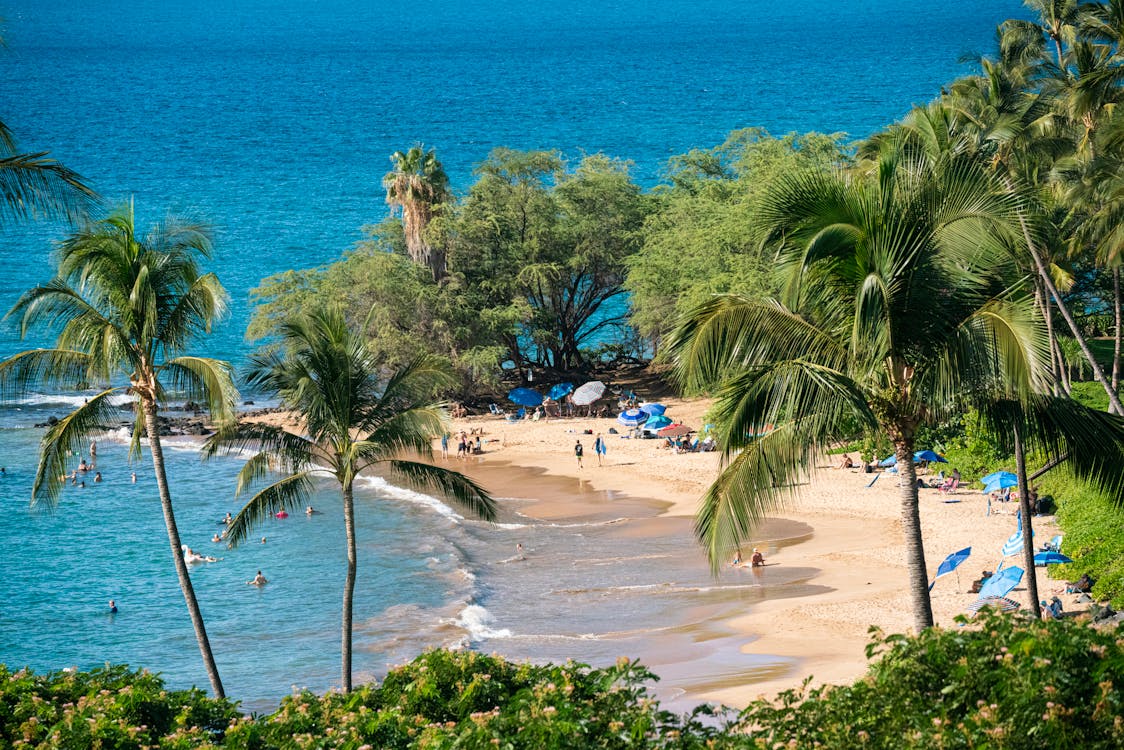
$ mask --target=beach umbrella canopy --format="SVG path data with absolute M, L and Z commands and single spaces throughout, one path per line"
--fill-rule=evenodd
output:
M 937 572 L 937 578 L 953 571 L 971 555 L 971 547 L 968 547 L 949 555 L 940 565 Z
M 661 437 L 679 437 L 687 435 L 694 431 L 693 429 L 681 423 L 680 423 L 667 426 L 659 430 L 657 434 Z
M 1003 470 L 992 472 L 992 473 L 981 478 L 980 481 L 987 484 L 1001 477 L 1014 477 L 1017 482 L 1017 477 L 1014 473 Z
M 884 459 L 878 463 L 880 467 L 886 467 L 895 466 L 897 461 L 896 456 L 892 455 Z
M 661 416 L 665 414 L 666 410 L 666 406 L 658 403 L 644 403 L 639 407 L 653 416 Z
M 1021 568 L 1013 566 L 1004 569 L 990 577 L 980 588 L 980 598 L 993 597 L 1004 597 L 1020 583 L 1025 572 Z
M 914 455 L 914 460 L 917 461 L 948 463 L 947 460 L 938 454 L 931 450 L 916 451 Z
M 1050 550 L 1035 554 L 1034 559 L 1035 566 L 1045 566 L 1053 564 L 1064 564 L 1074 562 L 1071 558 L 1057 551 Z
M 645 422 L 649 417 L 648 413 L 638 408 L 634 408 L 623 411 L 618 415 L 617 420 L 620 424 L 629 427 L 635 427 Z
M 979 598 L 967 607 L 967 611 L 977 613 L 981 610 L 987 608 L 992 608 L 1004 612 L 1014 611 L 1020 608 L 1021 604 L 1016 601 L 1003 596 L 989 596 Z
M 547 394 L 550 399 L 557 401 L 574 391 L 574 384 L 567 382 L 554 385 Z
M 645 429 L 659 430 L 673 424 L 673 422 L 670 418 L 663 415 L 652 415 L 645 423 Z M 645 408 L 644 411 L 648 411 Z
M 600 381 L 590 381 L 577 388 L 573 393 L 571 397 L 571 402 L 576 405 L 583 406 L 591 404 L 596 401 L 602 396 L 606 389 L 605 384 Z
M 991 493 L 1003 488 L 1017 487 L 1018 483 L 1017 475 L 1007 472 L 996 472 L 995 474 L 989 475 L 991 479 L 985 478 L 985 486 L 982 493 Z
M 510 391 L 507 397 L 509 400 L 521 406 L 537 407 L 543 402 L 543 395 L 533 389 L 520 387 Z

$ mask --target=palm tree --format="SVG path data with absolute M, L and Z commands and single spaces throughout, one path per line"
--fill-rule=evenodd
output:
M 932 624 L 913 455 L 918 427 L 941 420 L 955 411 L 958 394 L 1002 381 L 1018 392 L 1030 392 L 1048 370 L 1048 354 L 1031 297 L 1008 284 L 1019 230 L 1016 200 L 973 160 L 944 156 L 934 161 L 913 158 L 892 142 L 884 146 L 874 170 L 866 174 L 812 173 L 785 176 L 767 190 L 756 215 L 780 274 L 781 299 L 765 300 L 722 295 L 698 307 L 683 321 L 673 340 L 678 376 L 687 389 L 718 385 L 716 409 L 724 467 L 702 500 L 695 527 L 714 568 L 792 488 L 795 481 L 828 446 L 864 430 L 885 432 L 893 443 L 899 471 L 901 509 L 915 627 L 920 630 Z M 764 424 L 776 425 L 767 435 L 755 438 Z
M 426 231 L 435 217 L 439 215 L 442 207 L 451 197 L 448 179 L 433 149 L 425 151 L 423 145 L 417 145 L 405 152 L 397 151 L 390 158 L 395 168 L 384 176 L 383 185 L 386 190 L 386 204 L 401 209 L 408 253 L 415 262 L 430 268 L 435 280 L 439 281 L 447 272 L 444 248 L 432 245 Z
M 304 434 L 296 435 L 265 424 L 244 424 L 215 434 L 205 446 L 205 456 L 257 447 L 258 453 L 249 459 L 240 473 L 236 493 L 241 494 L 275 468 L 286 476 L 255 493 L 229 525 L 227 536 L 233 546 L 244 540 L 252 527 L 279 510 L 299 508 L 312 489 L 316 475 L 332 476 L 342 493 L 348 562 L 342 607 L 342 686 L 345 693 L 352 689 L 352 606 L 357 564 L 353 494 L 354 480 L 366 469 L 383 466 L 395 477 L 413 485 L 442 492 L 486 520 L 494 519 L 495 503 L 484 490 L 463 474 L 399 456 L 409 453 L 431 458 L 431 439 L 444 431 L 444 410 L 430 399 L 435 387 L 453 382 L 447 370 L 431 358 L 420 358 L 388 374 L 337 310 L 318 310 L 280 326 L 280 350 L 255 357 L 247 381 L 254 386 L 279 395 L 283 404 L 304 419 Z
M 232 418 L 237 395 L 226 362 L 181 354 L 195 336 L 206 332 L 226 308 L 226 293 L 213 273 L 200 274 L 196 259 L 210 257 L 211 239 L 205 227 L 170 220 L 141 239 L 135 234 L 132 205 L 83 227 L 60 245 L 56 278 L 25 293 L 7 315 L 19 318 L 22 336 L 34 325 L 59 330 L 56 348 L 26 351 L 0 363 L 0 384 L 6 392 L 20 392 L 38 383 L 74 388 L 86 383 L 107 383 L 126 376 L 129 385 L 107 386 L 44 434 L 31 502 L 55 507 L 70 456 L 85 453 L 88 435 L 114 419 L 116 412 L 110 400 L 116 394 L 129 394 L 137 407 L 130 456 L 139 457 L 141 436 L 147 435 L 171 552 L 214 696 L 225 696 L 183 555 L 166 476 L 157 418 L 171 391 L 186 399 L 206 402 L 216 423 Z

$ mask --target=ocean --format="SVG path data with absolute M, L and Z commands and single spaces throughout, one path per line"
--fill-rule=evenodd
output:
M 631 161 L 634 177 L 647 188 L 658 183 L 669 156 L 718 144 L 733 129 L 760 125 L 775 134 L 815 130 L 865 137 L 936 95 L 941 85 L 971 70 L 959 58 L 992 49 L 996 23 L 1025 12 L 1017 1 L 810 0 L 799 8 L 756 0 L 507 2 L 204 0 L 187 4 L 155 0 L 1 0 L 5 48 L 0 51 L 0 116 L 27 151 L 45 150 L 85 176 L 111 203 L 134 199 L 141 226 L 173 214 L 204 218 L 216 227 L 214 268 L 232 295 L 231 314 L 198 349 L 240 363 L 253 346 L 242 338 L 251 311 L 250 290 L 269 274 L 331 262 L 363 238 L 362 228 L 387 216 L 380 182 L 393 152 L 421 142 L 436 149 L 459 193 L 472 184 L 474 167 L 496 146 L 558 149 L 572 160 L 596 151 Z M 596 517 L 572 526 L 531 523 L 510 500 L 501 527 L 482 526 L 435 501 L 373 480 L 363 493 L 356 671 L 370 677 L 428 645 L 466 643 L 519 657 L 613 659 L 622 646 L 644 639 L 612 615 L 622 607 L 653 627 L 686 627 L 668 614 L 713 584 L 732 587 L 722 606 L 743 606 L 770 587 L 713 581 L 694 559 L 689 534 L 649 570 L 646 547 L 620 532 L 622 520 Z M 0 662 L 46 669 L 124 661 L 162 672 L 173 685 L 206 684 L 171 567 L 149 472 L 142 461 L 134 485 L 119 436 L 101 440 L 105 482 L 67 490 L 54 515 L 28 511 L 27 501 L 39 432 L 32 426 L 82 397 L 42 394 L 0 405 L 0 510 Z M 266 524 L 266 541 L 229 552 L 193 573 L 228 692 L 253 707 L 266 708 L 294 684 L 324 689 L 338 681 L 338 617 L 342 551 L 336 501 L 327 489 L 314 501 L 326 513 Z M 230 509 L 236 459 L 201 465 L 189 442 L 167 452 L 184 541 L 207 551 L 218 519 Z M 64 226 L 7 224 L 0 230 L 0 307 L 8 310 L 23 290 L 50 277 L 52 242 L 65 235 Z M 568 573 L 556 581 L 536 567 L 504 563 L 519 540 Z M 0 332 L 0 357 L 50 340 L 40 335 L 22 343 L 8 324 Z M 243 585 L 259 567 L 274 581 L 264 591 Z M 112 619 L 103 610 L 112 597 L 122 610 Z M 667 579 L 683 583 L 669 594 Z

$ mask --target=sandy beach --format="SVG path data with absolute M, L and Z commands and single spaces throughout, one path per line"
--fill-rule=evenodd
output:
M 798 685 L 810 674 L 815 684 L 851 681 L 866 670 L 865 650 L 871 625 L 892 632 L 906 632 L 913 623 L 905 583 L 905 553 L 900 531 L 900 506 L 896 474 L 884 474 L 869 488 L 870 475 L 828 467 L 826 457 L 785 508 L 782 521 L 771 521 L 743 551 L 758 545 L 770 564 L 759 574 L 774 577 L 789 569 L 800 569 L 791 595 L 769 597 L 714 625 L 737 636 L 742 653 L 786 657 L 787 667 L 764 670 L 741 679 L 699 679 L 697 698 L 741 707 L 754 698 Z M 454 431 L 482 432 L 483 454 L 463 461 L 448 460 L 476 477 L 498 497 L 534 498 L 522 512 L 542 519 L 566 519 L 599 511 L 611 515 L 629 514 L 632 502 L 657 501 L 667 523 L 634 526 L 633 533 L 689 534 L 697 501 L 719 470 L 719 453 L 678 454 L 660 446 L 664 441 L 624 439 L 607 431 L 618 426 L 614 419 L 571 418 L 513 422 L 488 414 L 454 420 Z M 1002 543 L 1015 531 L 1015 504 L 1000 504 L 988 515 L 985 495 L 967 488 L 948 498 L 934 489 L 922 489 L 920 502 L 927 564 L 931 574 L 947 555 L 970 545 L 974 553 L 958 572 L 939 579 L 931 595 L 937 625 L 956 627 L 952 619 L 977 597 L 967 591 L 982 569 L 993 570 L 1000 560 Z M 698 428 L 710 401 L 663 398 L 669 417 Z M 1061 594 L 1064 582 L 1049 579 L 1040 567 L 1037 572 L 1040 598 Z M 1034 519 L 1038 544 L 1059 532 L 1051 516 Z M 598 432 L 609 442 L 603 467 L 599 465 L 592 445 Z M 575 480 L 568 484 L 527 482 L 527 470 L 541 477 Z M 580 469 L 573 450 L 577 439 L 585 446 L 584 466 Z M 1009 596 L 1025 602 L 1025 587 L 1020 586 Z M 1061 595 L 1067 609 L 1074 609 L 1073 596 Z M 729 568 L 721 575 L 753 573 Z

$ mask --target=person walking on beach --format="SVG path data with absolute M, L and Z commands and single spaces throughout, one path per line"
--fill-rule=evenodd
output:
M 442 458 L 447 459 L 448 457 L 449 432 L 444 432 L 441 437 L 441 446 Z
M 607 451 L 607 446 L 600 432 L 598 433 L 595 440 L 594 447 L 599 466 L 603 466 L 603 457 Z
M 574 452 L 576 457 L 579 469 L 583 468 L 583 454 L 584 450 L 581 441 L 577 440 L 574 448 Z

